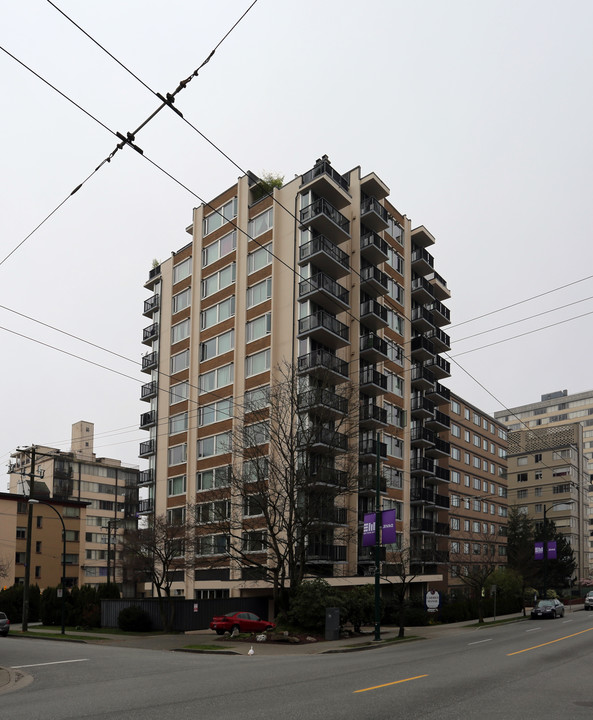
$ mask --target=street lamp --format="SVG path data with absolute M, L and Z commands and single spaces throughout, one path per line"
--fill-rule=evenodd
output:
M 547 587 L 547 560 L 548 556 L 547 547 L 547 511 L 559 505 L 566 505 L 574 503 L 574 500 L 569 500 L 565 501 L 560 501 L 548 506 L 544 505 L 543 508 L 543 598 L 546 599 Z
M 51 504 L 42 500 L 29 498 L 28 503 L 31 504 L 42 504 L 52 509 L 57 515 L 62 525 L 62 541 L 63 546 L 62 555 L 62 583 L 61 618 L 61 634 L 65 635 L 65 592 L 66 570 L 66 531 L 63 518 L 59 511 Z

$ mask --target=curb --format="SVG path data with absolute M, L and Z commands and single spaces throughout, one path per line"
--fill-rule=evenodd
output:
M 0 695 L 10 692 L 16 689 L 20 689 L 30 684 L 33 680 L 33 676 L 20 670 L 16 670 L 12 668 L 0 667 Z

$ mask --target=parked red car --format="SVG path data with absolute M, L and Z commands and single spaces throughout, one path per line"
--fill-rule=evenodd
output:
M 263 620 L 253 613 L 244 611 L 235 611 L 222 616 L 215 616 L 210 623 L 210 629 L 214 630 L 219 636 L 227 632 L 232 632 L 236 627 L 240 633 L 252 632 L 263 632 L 274 629 L 277 626 L 271 622 Z

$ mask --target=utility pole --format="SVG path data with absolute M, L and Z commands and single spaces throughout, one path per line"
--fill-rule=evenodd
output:
M 28 503 L 27 535 L 26 533 L 26 549 L 25 568 L 23 588 L 22 625 L 22 631 L 26 632 L 28 628 L 29 600 L 30 569 L 31 557 L 31 544 L 33 511 L 33 506 Z M 35 476 L 35 445 L 31 446 L 31 462 L 29 476 L 29 485 L 27 503 L 31 499 Z
M 376 438 L 376 482 L 375 505 L 375 603 L 375 628 L 374 641 L 381 641 L 380 621 L 381 619 L 380 608 L 380 570 L 381 548 L 380 542 L 381 536 L 381 483 L 380 460 L 380 435 L 377 431 Z

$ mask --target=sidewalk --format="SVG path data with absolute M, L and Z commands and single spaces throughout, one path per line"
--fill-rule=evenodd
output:
M 313 643 L 261 643 L 239 642 L 228 639 L 224 640 L 208 629 L 188 632 L 183 634 L 130 635 L 76 632 L 65 634 L 76 636 L 71 641 L 158 651 L 172 651 L 220 654 L 247 655 L 252 645 L 256 656 L 294 656 L 351 652 L 372 650 L 387 646 L 382 642 L 374 642 L 374 631 L 369 628 L 365 635 L 330 641 L 320 641 Z M 480 631 L 488 625 L 479 626 L 475 620 L 448 624 L 413 627 L 406 627 L 404 639 L 437 640 L 441 637 Z M 14 670 L 0 667 L 0 693 L 19 682 Z M 390 626 L 381 628 L 381 641 L 388 641 L 396 639 L 400 628 Z M 511 621 L 523 619 L 522 612 L 509 615 L 497 616 L 496 621 Z M 217 650 L 209 649 L 188 649 L 188 645 L 216 646 Z M 566 608 L 566 614 L 584 609 L 582 604 Z M 43 631 L 49 635 L 60 635 L 60 629 Z M 21 627 L 14 624 L 11 628 L 14 637 Z M 485 618 L 485 623 L 493 623 L 494 617 Z M 34 640 L 38 638 L 31 637 L 26 639 Z M 30 630 L 34 632 L 34 625 Z

